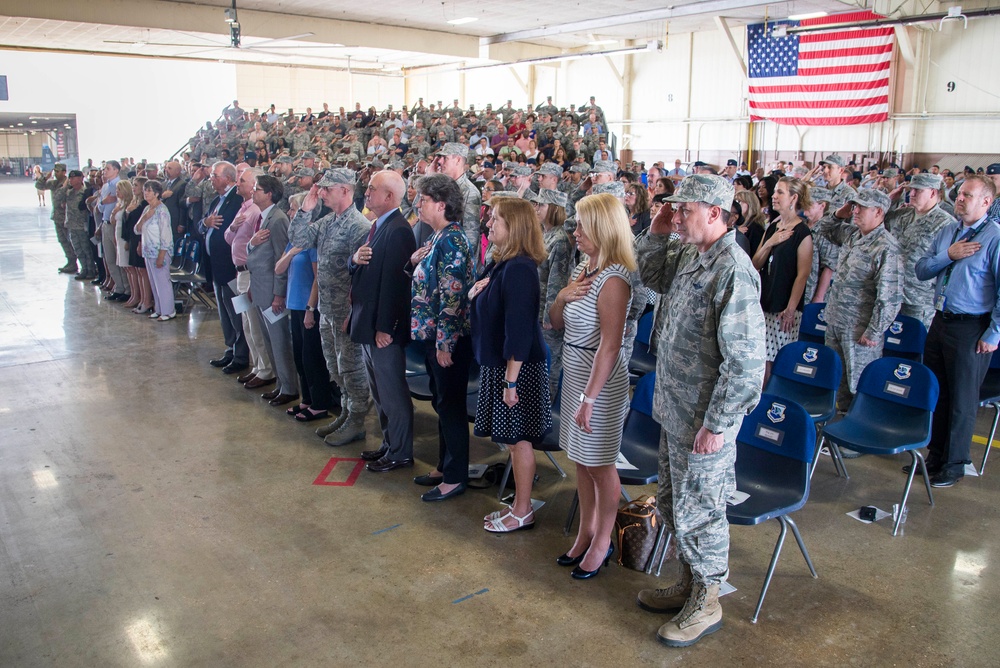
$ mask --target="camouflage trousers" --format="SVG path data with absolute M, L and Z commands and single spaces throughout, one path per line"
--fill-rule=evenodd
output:
M 62 221 L 53 221 L 58 243 L 59 243 L 67 260 L 68 264 L 72 265 L 77 263 L 78 254 L 75 250 L 70 240 L 69 233 L 65 225 Z
M 825 345 L 833 349 L 840 355 L 843 366 L 843 372 L 837 396 L 837 409 L 847 411 L 853 398 L 862 371 L 868 364 L 882 356 L 883 346 L 883 340 L 881 334 L 877 339 L 877 345 L 873 347 L 862 346 L 857 342 L 857 338 L 854 334 L 855 328 L 854 322 L 841 325 L 829 324 L 825 336 Z
M 91 277 L 96 276 L 96 271 L 94 257 L 94 246 L 90 241 L 88 230 L 82 229 L 71 229 L 67 230 L 67 235 L 74 251 L 74 257 L 79 261 L 79 270 L 80 274 Z
M 349 335 L 341 330 L 343 318 L 328 319 L 327 315 L 322 315 L 320 321 L 320 330 L 322 346 L 331 380 L 337 384 L 346 400 L 341 403 L 352 413 L 366 415 L 371 405 L 370 389 L 365 371 L 361 345 L 351 341 Z
M 929 331 L 935 314 L 935 310 L 932 304 L 919 306 L 902 303 L 900 310 L 900 315 L 905 315 L 920 320 L 923 324 L 926 330 Z
M 548 329 L 542 329 L 543 339 L 548 346 L 551 354 L 549 371 L 550 397 L 555 398 L 559 385 L 560 374 L 562 370 L 562 358 L 564 334 L 562 330 Z
M 673 534 L 679 560 L 690 567 L 694 580 L 708 586 L 721 584 L 728 576 L 729 526 L 726 515 L 727 500 L 736 489 L 735 472 L 737 426 L 724 433 L 725 442 L 721 450 L 715 454 L 701 455 L 692 453 L 693 436 L 680 436 L 660 431 L 657 505 L 666 530 Z

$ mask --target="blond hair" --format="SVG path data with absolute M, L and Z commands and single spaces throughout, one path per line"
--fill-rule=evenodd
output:
M 125 179 L 120 179 L 116 186 L 116 195 L 119 201 L 118 207 L 125 208 L 129 206 L 133 197 L 132 185 Z
M 532 206 L 528 201 L 517 198 L 497 198 L 493 204 L 493 213 L 503 219 L 508 231 L 508 238 L 504 245 L 495 247 L 493 258 L 499 263 L 517 256 L 527 256 L 539 264 L 547 258 L 541 230 Z
M 609 193 L 602 193 L 585 196 L 576 206 L 576 214 L 578 226 L 597 248 L 597 257 L 598 267 L 602 270 L 614 264 L 620 264 L 630 271 L 635 271 L 637 267 L 634 250 L 634 238 L 625 207 L 618 199 Z

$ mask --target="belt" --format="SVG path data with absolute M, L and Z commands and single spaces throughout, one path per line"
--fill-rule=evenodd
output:
M 237 272 L 244 272 L 248 271 L 248 267 L 245 265 L 239 265 L 235 267 Z
M 597 348 L 586 347 L 577 345 L 564 341 L 564 346 L 568 346 L 574 348 L 591 352 L 596 352 Z
M 944 321 L 970 321 L 979 320 L 990 317 L 992 313 L 972 314 L 955 313 L 944 311 L 937 311 Z

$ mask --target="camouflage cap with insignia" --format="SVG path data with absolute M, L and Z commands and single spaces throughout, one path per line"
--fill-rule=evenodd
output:
M 943 182 L 943 178 L 940 174 L 920 173 L 911 177 L 911 179 L 904 187 L 912 189 L 928 189 L 939 190 Z
M 599 160 L 595 161 L 591 171 L 595 173 L 609 173 L 616 174 L 617 170 L 613 162 L 606 160 Z
M 719 206 L 727 210 L 731 208 L 734 197 L 734 186 L 724 178 L 716 175 L 700 174 L 685 177 L 678 186 L 673 195 L 666 199 L 671 202 L 702 202 L 714 206 Z
M 511 170 L 512 176 L 519 177 L 529 177 L 532 175 L 532 171 L 530 167 L 526 165 L 518 165 Z
M 561 176 L 564 170 L 561 166 L 553 162 L 546 162 L 538 169 L 537 173 L 540 175 L 546 175 Z
M 403 162 L 397 159 L 389 160 L 388 166 L 387 164 L 388 169 L 395 170 L 402 170 L 406 168 Z
M 502 199 L 508 199 L 512 198 L 516 199 L 520 199 L 520 198 L 517 192 L 507 191 L 496 191 L 491 196 L 489 200 L 484 200 L 482 205 L 491 206 L 496 201 Z
M 356 173 L 352 170 L 341 168 L 332 168 L 325 171 L 322 176 L 315 184 L 320 187 L 327 187 L 340 185 L 353 187 L 357 182 Z
M 299 177 L 314 177 L 316 173 L 316 170 L 309 168 L 299 168 L 294 172 L 294 176 Z
M 529 192 L 526 197 L 527 200 L 540 204 L 551 204 L 565 207 L 568 199 L 566 193 L 554 189 L 540 188 L 537 193 L 533 193 Z
M 282 155 L 277 158 L 276 162 L 279 164 L 293 164 L 293 160 L 290 156 Z
M 511 161 L 503 161 L 502 166 L 503 170 L 512 171 L 518 167 L 519 167 L 519 163 Z
M 314 160 L 318 158 L 318 157 L 314 152 L 310 151 L 305 151 L 301 154 L 300 158 L 304 160 L 307 159 L 312 159 Z
M 65 163 L 55 163 L 53 169 L 55 171 L 66 171 L 67 167 Z
M 591 166 L 585 162 L 573 164 L 570 168 L 570 172 L 578 173 L 585 174 L 583 175 L 589 174 L 591 170 Z
M 809 193 L 811 201 L 824 202 L 831 202 L 833 198 L 833 194 L 829 189 L 817 186 L 810 188 Z
M 882 175 L 885 178 L 896 178 L 899 174 L 899 170 L 894 168 L 887 168 L 883 170 Z
M 468 158 L 470 151 L 469 147 L 464 144 L 457 142 L 448 142 L 442 146 L 442 148 L 432 154 L 435 156 L 460 156 L 468 160 Z
M 378 170 L 384 169 L 384 164 L 381 160 L 377 158 L 373 158 L 370 162 L 366 163 L 373 169 Z
M 844 167 L 846 163 L 843 157 L 838 154 L 832 154 L 827 156 L 818 163 L 821 165 L 827 164 L 840 167 Z
M 891 202 L 888 194 L 874 188 L 866 188 L 860 190 L 852 197 L 847 201 L 868 208 L 879 208 L 884 214 L 890 208 Z
M 620 199 L 625 197 L 625 188 L 623 182 L 615 180 L 611 182 L 594 185 L 592 189 L 593 194 L 608 193 Z

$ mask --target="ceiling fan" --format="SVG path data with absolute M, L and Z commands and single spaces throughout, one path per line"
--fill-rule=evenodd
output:
M 274 39 L 267 39 L 244 45 L 241 39 L 241 29 L 237 13 L 236 0 L 232 0 L 232 7 L 224 10 L 224 21 L 229 24 L 230 38 L 228 44 L 196 34 L 175 30 L 170 31 L 201 42 L 201 44 L 193 43 L 182 43 L 160 42 L 145 40 L 103 40 L 109 44 L 125 44 L 139 47 L 150 46 L 163 46 L 190 47 L 197 50 L 175 54 L 179 56 L 193 56 L 218 51 L 225 51 L 232 49 L 284 57 L 293 54 L 295 49 L 319 49 L 344 48 L 344 44 L 320 45 L 322 44 L 286 45 L 277 43 L 295 40 L 315 35 L 311 32 Z M 277 53 L 275 49 L 285 50 Z

